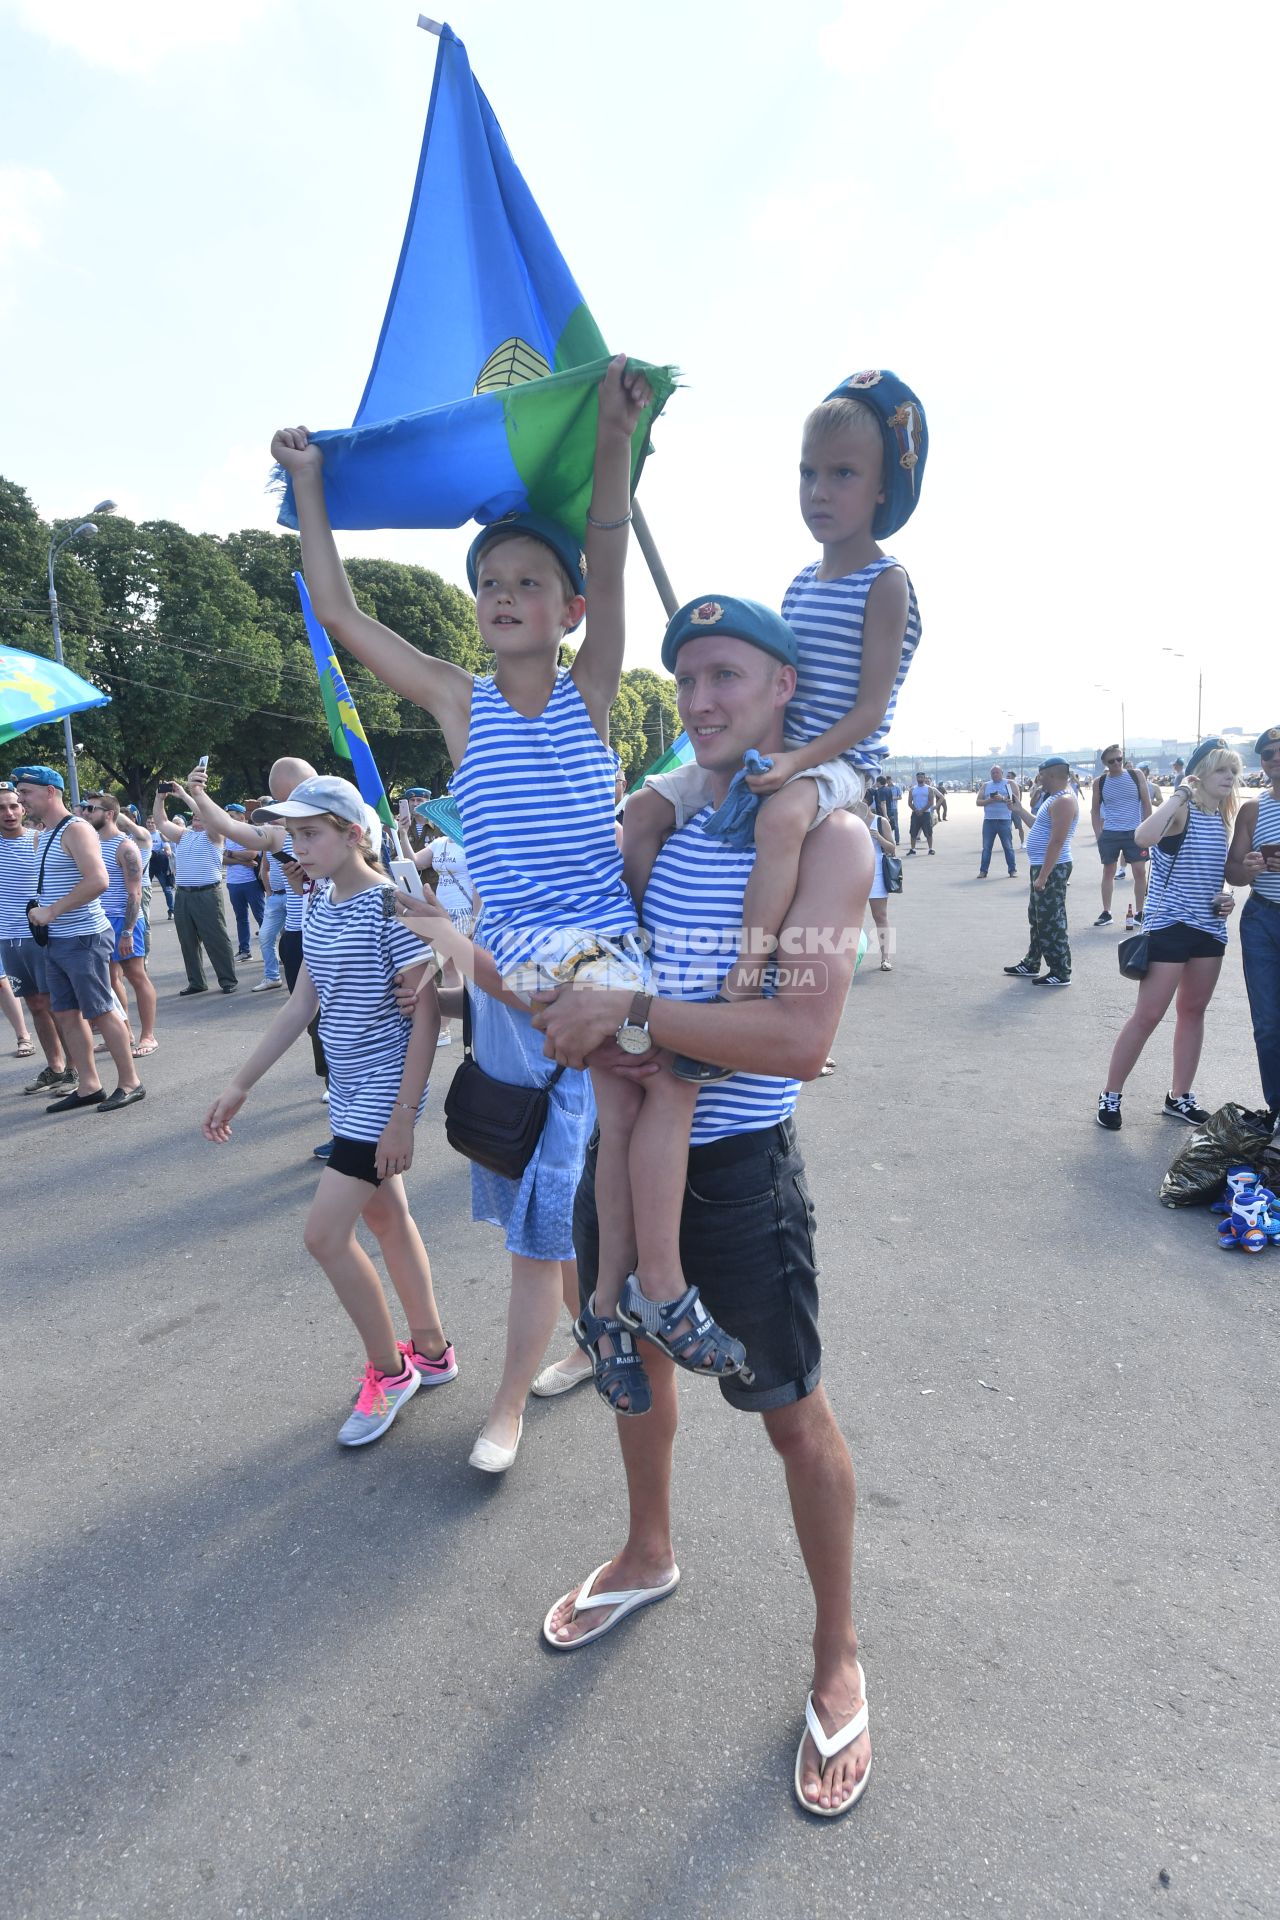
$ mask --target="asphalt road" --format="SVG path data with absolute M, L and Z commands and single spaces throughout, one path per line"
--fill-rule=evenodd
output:
M 1108 1048 L 1134 992 L 1115 969 L 1116 931 L 1095 932 L 1096 854 L 1082 830 L 1071 897 L 1077 972 L 1070 992 L 1037 991 L 1000 974 L 1023 950 L 1025 879 L 976 881 L 977 811 L 958 799 L 935 858 L 907 861 L 895 973 L 863 972 L 850 995 L 834 1076 L 805 1091 L 799 1116 L 819 1212 L 829 1389 L 860 1469 L 857 1602 L 877 1758 L 870 1792 L 850 1818 L 820 1826 L 795 1809 L 789 1782 L 807 1686 L 808 1596 L 778 1469 L 759 1428 L 687 1382 L 677 1469 L 681 1590 L 669 1603 L 569 1659 L 542 1650 L 543 1611 L 619 1542 L 621 1481 L 610 1422 L 588 1391 L 532 1407 L 516 1469 L 495 1483 L 465 1462 L 496 1377 L 507 1289 L 500 1237 L 468 1223 L 466 1170 L 442 1141 L 439 1073 L 409 1184 L 462 1370 L 457 1384 L 419 1397 L 379 1446 L 347 1455 L 333 1441 L 355 1381 L 353 1338 L 300 1240 L 325 1118 L 302 1046 L 259 1089 L 227 1150 L 201 1141 L 199 1115 L 280 1002 L 275 995 L 182 1002 L 173 929 L 155 931 L 161 1050 L 146 1066 L 147 1102 L 116 1117 L 46 1118 L 12 1059 L 0 1063 L 8 1399 L 3 1601 L 4 1911 L 18 1920 L 312 1916 L 768 1916 L 1254 1916 L 1280 1911 L 1280 1548 L 1276 1523 L 1279 1249 L 1257 1259 L 1219 1253 L 1208 1216 L 1161 1210 L 1154 1190 L 1184 1132 L 1159 1116 L 1171 1043 L 1163 1029 L 1133 1077 L 1118 1138 L 1092 1121 Z M 1259 1099 L 1235 941 L 1210 1016 L 1201 1097 Z

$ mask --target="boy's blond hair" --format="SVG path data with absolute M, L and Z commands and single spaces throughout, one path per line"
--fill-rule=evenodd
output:
M 850 395 L 826 399 L 811 411 L 804 423 L 802 431 L 802 444 L 827 439 L 842 431 L 851 431 L 873 437 L 881 451 L 883 464 L 884 441 L 879 415 L 865 402 Z

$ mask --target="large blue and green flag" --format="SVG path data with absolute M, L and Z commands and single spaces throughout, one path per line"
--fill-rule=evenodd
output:
M 452 527 L 532 507 L 584 534 L 594 452 L 597 390 L 607 364 L 607 346 L 506 144 L 497 119 L 471 73 L 464 44 L 443 25 L 426 127 L 401 254 L 371 371 L 352 428 L 314 433 L 325 454 L 325 492 L 331 521 L 337 528 Z M 636 361 L 655 391 L 633 439 L 633 486 L 647 454 L 649 428 L 676 385 L 673 369 Z M 281 522 L 296 526 L 291 490 L 285 475 Z
M 110 703 L 110 696 L 51 659 L 13 648 L 0 647 L 0 745 L 27 731 L 81 711 Z
M 353 781 L 365 802 L 373 808 L 386 826 L 394 829 L 395 820 L 365 732 L 327 633 L 315 615 L 302 574 L 294 571 L 293 576 L 300 600 L 304 622 L 313 654 L 331 740 L 337 755 L 351 764 Z

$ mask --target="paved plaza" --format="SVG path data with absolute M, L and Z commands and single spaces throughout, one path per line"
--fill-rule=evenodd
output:
M 1035 990 L 1000 973 L 1025 950 L 1026 878 L 977 880 L 978 810 L 961 794 L 930 858 L 906 860 L 894 974 L 864 969 L 850 994 L 832 1077 L 804 1090 L 798 1116 L 818 1211 L 827 1384 L 859 1473 L 856 1599 L 876 1761 L 869 1793 L 849 1818 L 820 1825 L 794 1806 L 790 1778 L 808 1684 L 809 1598 L 778 1467 L 759 1424 L 726 1410 L 713 1386 L 684 1381 L 677 1475 L 679 1593 L 588 1649 L 557 1657 L 539 1639 L 545 1609 L 621 1543 L 621 1479 L 611 1420 L 588 1389 L 532 1407 L 515 1469 L 494 1481 L 466 1465 L 499 1369 L 507 1286 L 500 1235 L 469 1224 L 466 1168 L 443 1141 L 440 1096 L 462 1048 L 441 1054 L 409 1184 L 461 1378 L 416 1401 L 377 1447 L 344 1454 L 333 1440 L 358 1376 L 358 1345 L 300 1237 L 327 1120 L 304 1043 L 255 1091 L 227 1149 L 200 1138 L 201 1115 L 282 1001 L 273 994 L 185 1001 L 173 928 L 154 930 L 161 1052 L 143 1064 L 148 1099 L 121 1116 L 52 1118 L 19 1093 L 31 1063 L 0 1060 L 8 1404 L 3 1568 L 4 1912 L 15 1920 L 411 1919 L 592 1920 L 670 1915 L 899 1920 L 1272 1916 L 1280 1909 L 1280 1539 L 1276 1523 L 1280 1248 L 1255 1260 L 1219 1252 L 1209 1215 L 1158 1207 L 1159 1176 L 1187 1133 L 1161 1116 L 1171 1034 L 1164 1027 L 1130 1081 L 1120 1136 L 1093 1124 L 1109 1048 L 1135 993 L 1116 968 L 1117 929 L 1095 931 L 1098 864 L 1085 819 L 1069 899 L 1076 970 L 1070 991 Z M 1197 1084 L 1205 1105 L 1260 1098 L 1234 934 Z

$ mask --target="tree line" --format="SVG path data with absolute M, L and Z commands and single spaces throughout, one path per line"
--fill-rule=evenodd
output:
M 72 716 L 73 737 L 84 746 L 81 786 L 106 785 L 140 806 L 149 801 L 157 779 L 184 775 L 203 753 L 211 757 L 211 789 L 226 798 L 262 793 L 271 761 L 289 752 L 327 771 L 344 771 L 331 743 L 292 574 L 302 563 L 297 536 L 250 529 L 224 537 L 194 533 L 170 521 L 133 522 L 113 514 L 99 519 L 97 534 L 62 550 L 56 576 L 66 665 L 110 695 L 112 704 Z M 351 559 L 346 567 L 359 606 L 425 652 L 479 673 L 490 666 L 468 595 L 425 567 L 379 559 Z M 22 488 L 0 476 L 0 631 L 6 645 L 50 658 L 54 654 L 47 597 L 47 555 L 51 532 Z M 342 658 L 343 671 L 385 783 L 392 791 L 414 784 L 442 792 L 452 771 L 441 732 L 429 713 L 396 695 L 350 658 Z M 628 669 L 611 714 L 611 737 L 631 782 L 680 731 L 673 682 L 650 669 Z M 59 722 L 30 730 L 9 744 L 8 755 L 62 763 L 62 728 Z

